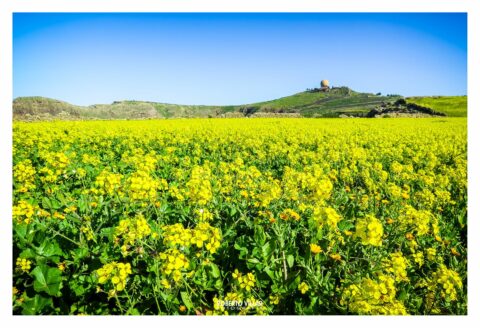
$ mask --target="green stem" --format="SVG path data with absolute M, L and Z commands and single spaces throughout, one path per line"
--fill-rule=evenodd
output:
M 199 296 L 189 284 L 185 281 L 185 286 L 188 287 L 188 288 L 192 294 L 193 294 L 198 297 Z
M 141 240 L 141 242 L 142 246 L 146 246 L 148 248 L 152 251 L 156 251 L 155 248 L 154 248 L 146 243 L 144 240 Z
M 158 312 L 158 315 L 162 314 L 160 306 L 158 301 L 157 292 L 157 287 L 155 286 L 153 290 L 154 292 L 154 297 L 156 304 Z
M 157 290 L 158 286 L 160 286 L 161 282 L 160 284 L 159 275 L 158 262 L 159 261 L 155 260 L 155 278 L 156 284 L 153 290 L 154 292 L 154 296 L 157 307 L 159 313 L 157 314 L 161 314 L 161 309 L 158 301 Z
M 123 307 L 122 307 L 117 295 L 115 293 L 115 297 L 117 305 L 122 313 L 123 315 L 124 311 Z
M 65 239 L 78 246 L 79 247 L 81 247 L 81 244 L 64 235 L 57 231 L 54 231 L 54 230 L 50 228 L 50 231 L 55 235 L 52 237 L 59 236 Z

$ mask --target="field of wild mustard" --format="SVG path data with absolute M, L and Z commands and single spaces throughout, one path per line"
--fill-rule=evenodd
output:
M 465 118 L 434 119 L 254 119 L 13 123 L 13 314 L 443 314 L 465 314 L 467 310 L 467 131 Z

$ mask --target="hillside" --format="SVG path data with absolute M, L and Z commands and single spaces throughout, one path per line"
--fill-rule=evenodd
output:
M 448 116 L 455 117 L 467 117 L 467 96 L 432 96 L 430 97 L 412 97 L 406 98 L 407 103 L 414 103 L 414 104 L 431 108 L 436 111 L 444 113 Z
M 13 102 L 13 114 L 14 118 L 23 117 L 59 116 L 81 117 L 84 109 L 80 106 L 71 105 L 69 103 L 53 99 L 41 97 L 18 97 Z
M 24 120 L 29 121 L 58 119 L 65 120 L 106 119 L 143 119 L 207 117 L 332 117 L 346 116 L 366 117 L 373 111 L 402 98 L 401 96 L 393 95 L 382 96 L 378 94 L 356 92 L 347 87 L 331 88 L 327 92 L 317 89 L 308 90 L 289 96 L 268 101 L 242 105 L 220 106 L 183 105 L 140 101 L 116 101 L 111 104 L 99 104 L 88 106 L 79 106 L 58 100 L 40 97 L 18 97 L 13 102 L 13 116 L 15 120 Z M 407 102 L 421 106 L 432 108 L 436 112 L 444 113 L 448 116 L 466 116 L 466 97 L 417 97 L 413 98 L 407 98 Z
M 24 120 L 72 119 L 70 120 L 97 119 L 139 119 L 158 118 L 181 117 L 207 117 L 214 111 L 216 107 L 208 106 L 187 106 L 138 101 L 117 101 L 110 104 L 99 104 L 88 106 L 77 106 L 61 101 L 53 99 L 41 97 L 18 97 L 13 102 L 13 119 Z
M 296 113 L 304 117 L 337 117 L 341 115 L 346 115 L 365 116 L 369 111 L 385 102 L 396 101 L 400 96 L 386 96 L 376 95 L 369 93 L 362 93 L 354 91 L 346 87 L 333 88 L 328 92 L 322 92 L 317 89 L 309 90 L 289 96 L 269 101 L 240 106 L 240 111 L 244 113 Z

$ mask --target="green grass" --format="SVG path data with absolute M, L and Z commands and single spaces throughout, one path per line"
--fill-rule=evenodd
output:
M 407 102 L 416 104 L 422 106 L 431 108 L 436 111 L 444 113 L 450 117 L 467 117 L 467 96 L 434 96 L 430 97 L 412 97 L 406 98 Z
M 290 96 L 279 98 L 274 100 L 256 103 L 251 105 L 256 105 L 262 107 L 268 107 L 285 109 L 294 108 L 299 106 L 303 106 L 307 104 L 312 104 L 327 97 L 328 97 L 329 93 L 319 92 L 302 92 Z
M 383 102 L 396 101 L 399 97 L 374 96 L 373 94 L 356 92 L 345 87 L 337 89 L 333 89 L 328 92 L 304 92 L 266 102 L 256 103 L 247 106 L 255 109 L 260 112 L 276 112 L 280 111 L 287 112 L 297 112 L 306 117 L 337 117 L 342 114 L 358 114 L 363 115 L 369 112 L 369 111 Z

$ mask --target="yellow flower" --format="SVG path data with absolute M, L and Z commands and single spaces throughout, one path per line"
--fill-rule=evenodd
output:
M 313 254 L 317 254 L 321 252 L 322 252 L 322 250 L 320 246 L 316 244 L 310 244 L 310 250 Z
M 279 215 L 282 220 L 292 220 L 296 221 L 300 220 L 300 215 L 296 212 L 291 209 L 286 209 Z
M 17 258 L 16 263 L 17 269 L 22 272 L 28 273 L 30 271 L 32 262 L 30 260 L 23 258 Z
M 59 262 L 57 266 L 59 270 L 61 270 L 63 272 L 65 270 L 66 266 L 65 262 Z
M 457 248 L 451 248 L 451 253 L 456 256 L 460 256 L 461 254 L 455 249 Z
M 333 253 L 329 255 L 331 259 L 332 259 L 336 261 L 341 261 L 341 255 L 336 253 Z
M 132 273 L 130 263 L 123 263 L 111 262 L 102 266 L 100 269 L 96 270 L 96 273 L 98 277 L 98 284 L 106 284 L 109 280 L 113 284 L 113 288 L 109 292 L 109 297 L 112 297 L 117 294 L 115 293 L 123 290 L 126 286 L 126 282 L 128 275 Z
M 302 294 L 305 294 L 309 289 L 309 287 L 307 283 L 305 282 L 303 282 L 299 284 L 298 289 Z
M 344 289 L 341 296 L 340 304 L 348 307 L 349 311 L 363 315 L 370 314 L 393 315 L 407 315 L 406 309 L 402 302 L 395 299 L 396 294 L 396 290 L 393 278 L 385 275 L 379 275 L 375 280 L 367 278 L 363 278 L 359 284 L 353 284 Z
M 234 269 L 236 270 L 232 273 L 232 277 L 235 279 L 239 279 L 241 277 L 241 273 L 237 270 L 239 269 Z
M 381 246 L 382 244 L 383 231 L 383 227 L 380 221 L 372 215 L 368 215 L 367 217 L 357 220 L 355 236 L 361 239 L 362 244 L 365 245 Z
M 395 277 L 395 281 L 408 281 L 407 273 L 407 269 L 410 265 L 408 261 L 401 252 L 398 252 L 390 254 L 390 259 L 382 261 L 386 272 L 392 273 Z
M 313 211 L 313 217 L 314 219 L 321 228 L 324 224 L 332 228 L 337 228 L 338 221 L 339 222 L 342 218 L 341 217 L 334 208 L 328 207 L 316 207 Z
M 280 301 L 280 299 L 279 295 L 270 295 L 269 298 L 271 304 L 278 305 Z
M 142 214 L 138 214 L 135 218 L 129 218 L 120 220 L 119 225 L 115 229 L 114 236 L 117 238 L 122 238 L 124 242 L 124 248 L 122 248 L 122 253 L 126 254 L 128 245 L 133 245 L 137 243 L 151 235 L 152 231 L 147 221 Z
M 171 285 L 167 279 L 162 279 L 160 282 L 164 288 L 169 289 L 171 288 Z
M 463 286 L 462 282 L 458 273 L 452 270 L 448 269 L 445 265 L 441 264 L 438 270 L 433 274 L 431 284 L 428 288 L 433 291 L 437 288 L 440 288 L 440 292 L 442 297 L 447 300 L 452 301 L 457 301 L 457 290 L 460 290 Z
M 426 253 L 427 251 L 427 259 L 430 261 L 434 261 L 436 256 L 436 249 L 434 248 L 427 248 Z
M 414 261 L 420 266 L 418 267 L 422 267 L 424 263 L 424 259 L 423 254 L 422 252 L 417 252 L 412 255 L 414 259 Z

